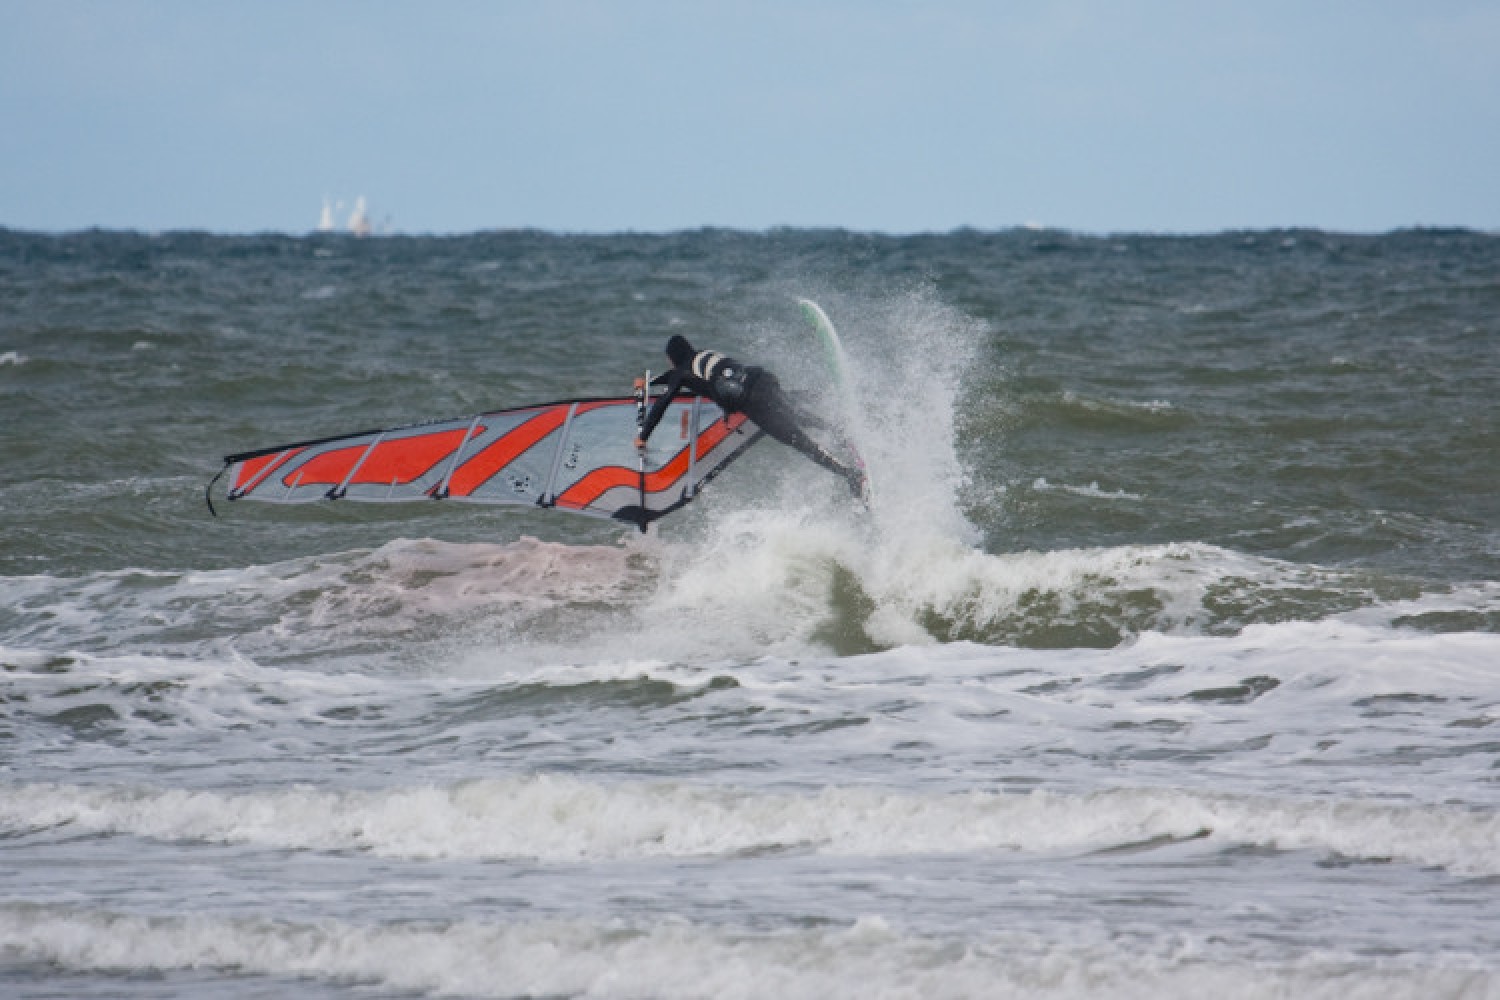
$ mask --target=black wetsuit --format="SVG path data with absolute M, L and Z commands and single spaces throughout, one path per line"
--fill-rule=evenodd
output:
M 857 494 L 862 487 L 863 472 L 839 463 L 807 436 L 801 428 L 797 411 L 782 389 L 775 375 L 759 367 L 746 365 L 713 351 L 698 351 L 687 366 L 675 365 L 672 369 L 653 380 L 653 385 L 666 385 L 666 391 L 656 400 L 642 424 L 640 436 L 643 440 L 649 437 L 673 398 L 683 389 L 708 398 L 729 413 L 741 412 L 773 438 L 799 451 L 815 462 L 845 479 Z

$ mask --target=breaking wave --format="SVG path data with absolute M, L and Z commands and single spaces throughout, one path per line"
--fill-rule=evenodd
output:
M 1117 789 L 1077 795 L 1038 790 L 1025 794 L 977 792 L 932 795 L 854 786 L 793 793 L 664 782 L 599 783 L 558 775 L 535 775 L 437 786 L 339 791 L 304 788 L 235 792 L 56 784 L 13 785 L 0 788 L 0 829 L 12 836 L 44 831 L 252 845 L 270 849 L 364 852 L 403 859 L 529 859 L 556 863 L 731 856 L 786 851 L 881 857 L 994 851 L 1073 855 L 1193 840 L 1214 851 L 1243 846 L 1442 867 L 1463 875 L 1500 875 L 1500 814 L 1473 809 L 1397 803 L 1373 799 L 1301 799 L 1151 788 Z
M 308 977 L 430 994 L 495 997 L 586 996 L 680 1000 L 768 997 L 828 999 L 879 996 L 896 998 L 1025 996 L 1146 998 L 1211 995 L 1229 1000 L 1289 996 L 1334 1000 L 1493 995 L 1497 973 L 1480 956 L 1449 954 L 1418 959 L 1315 952 L 1249 962 L 1230 957 L 1210 938 L 1185 937 L 1161 942 L 1078 931 L 1062 942 L 1018 931 L 961 939 L 907 933 L 880 918 L 767 932 L 670 920 L 655 923 L 573 920 L 497 923 L 468 920 L 371 924 L 207 915 L 164 916 L 26 903 L 0 904 L 0 954 L 71 971 L 152 972 L 214 968 L 240 976 Z

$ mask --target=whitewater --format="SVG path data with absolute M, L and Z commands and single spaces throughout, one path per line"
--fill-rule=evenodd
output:
M 1103 237 L 1025 231 L 896 237 L 818 231 L 599 236 L 499 233 L 443 238 L 0 233 L 0 406 L 0 993 L 23 997 L 1500 997 L 1500 518 L 1494 390 L 1500 383 L 1500 239 L 1462 232 Z M 789 387 L 816 393 L 826 380 L 795 303 L 805 295 L 827 307 L 848 349 L 857 438 L 876 487 L 868 510 L 849 503 L 843 483 L 766 441 L 649 533 L 556 512 L 428 507 L 205 505 L 204 489 L 225 454 L 287 440 L 627 388 L 673 332 L 772 367 Z

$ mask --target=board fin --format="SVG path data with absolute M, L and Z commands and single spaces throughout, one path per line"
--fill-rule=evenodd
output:
M 858 501 L 868 506 L 871 495 L 871 481 L 868 467 L 855 442 L 858 409 L 848 375 L 848 360 L 841 340 L 831 320 L 821 306 L 809 298 L 798 298 L 797 302 L 821 349 L 836 391 L 836 402 L 839 412 L 835 435 L 841 447 L 850 457 L 853 465 L 864 476 L 860 488 L 856 491 L 850 486 Z

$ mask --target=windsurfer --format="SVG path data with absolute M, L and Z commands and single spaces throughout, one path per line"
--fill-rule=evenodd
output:
M 652 381 L 654 385 L 664 385 L 667 389 L 654 403 L 644 420 L 635 444 L 642 449 L 673 398 L 683 389 L 707 397 L 728 413 L 742 412 L 771 437 L 797 450 L 815 462 L 844 479 L 855 497 L 863 497 L 866 477 L 862 469 L 845 465 L 832 457 L 802 430 L 802 425 L 820 426 L 812 417 L 799 413 L 787 397 L 774 374 L 757 366 L 745 365 L 715 351 L 698 351 L 682 335 L 673 335 L 666 345 L 666 353 L 672 364 L 672 369 Z

